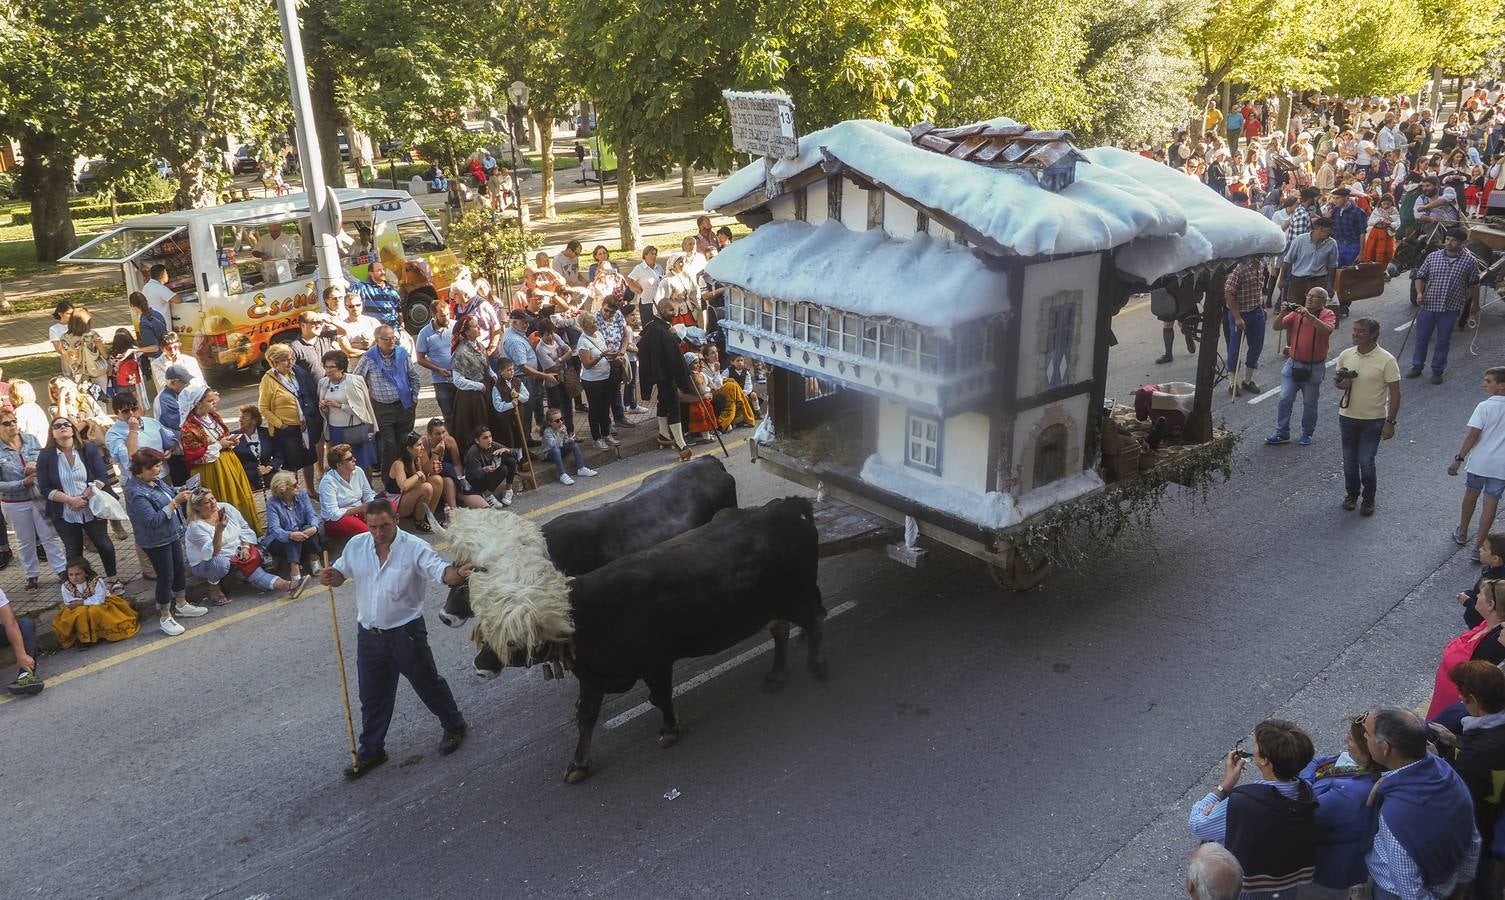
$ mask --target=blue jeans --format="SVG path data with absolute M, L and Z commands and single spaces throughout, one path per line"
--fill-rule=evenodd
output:
M 1277 412 L 1276 435 L 1289 438 L 1291 418 L 1295 397 L 1299 392 L 1303 399 L 1301 430 L 1303 436 L 1312 436 L 1317 422 L 1319 409 L 1318 405 L 1322 379 L 1325 373 L 1325 366 L 1320 362 L 1312 364 L 1297 363 L 1294 359 L 1287 359 L 1282 369 L 1281 392 L 1277 402 Z M 1297 366 L 1311 371 L 1311 377 L 1306 382 L 1296 382 L 1291 373 Z
M 443 417 L 448 421 L 453 421 L 453 406 L 456 388 L 452 383 L 435 381 L 432 385 L 435 395 L 435 399 Z
M 1232 328 L 1233 317 L 1231 312 L 1225 314 L 1224 331 L 1228 346 L 1228 367 L 1230 374 L 1236 369 L 1241 340 L 1244 334 L 1248 334 L 1245 368 L 1249 370 L 1257 370 L 1265 336 L 1266 314 L 1262 306 L 1254 310 L 1243 313 L 1244 328 L 1239 332 Z M 1247 379 L 1253 377 L 1246 373 L 1244 377 Z
M 1375 460 L 1384 423 L 1384 419 L 1357 419 L 1340 415 L 1339 420 L 1346 493 L 1351 497 L 1361 496 L 1366 501 L 1373 501 L 1376 490 L 1376 467 Z
M 150 560 L 157 575 L 155 582 L 155 602 L 159 612 L 169 611 L 174 598 L 184 596 L 186 588 L 186 567 L 183 541 L 179 539 L 168 544 L 144 549 Z
M 301 564 L 303 559 L 310 555 L 317 558 L 322 548 L 320 538 L 317 534 L 300 542 L 288 540 L 282 541 L 271 541 L 265 549 L 267 554 L 276 559 L 284 561 L 290 564 L 295 563 Z
M 36 660 L 37 654 L 35 627 L 35 623 L 31 617 L 16 616 L 17 622 L 26 654 Z M 0 630 L 0 646 L 10 646 L 8 636 L 5 631 Z
M 552 461 L 561 475 L 566 474 L 561 447 L 549 447 L 544 449 L 546 456 Z M 563 447 L 572 452 L 575 465 L 577 470 L 584 465 L 583 455 L 579 443 L 575 441 L 569 441 Z
M 230 574 L 241 576 L 240 570 L 233 567 L 229 558 L 223 555 L 212 558 L 201 563 L 190 565 L 190 572 L 212 584 L 217 585 Z M 246 579 L 260 591 L 269 591 L 275 588 L 277 576 L 258 567 Z
M 392 716 L 399 676 L 406 677 L 422 701 L 439 719 L 442 727 L 447 730 L 463 728 L 466 723 L 456 704 L 448 684 L 438 672 L 428 641 L 425 620 L 420 616 L 396 628 L 377 631 L 359 625 L 357 648 L 358 691 L 361 706 L 362 724 L 358 755 L 365 760 L 381 754 Z
M 1412 368 L 1422 368 L 1426 360 L 1427 347 L 1436 331 L 1436 344 L 1432 354 L 1432 370 L 1434 374 L 1442 374 L 1446 368 L 1453 331 L 1461 310 L 1438 312 L 1421 309 L 1416 315 L 1415 340 L 1411 362 Z

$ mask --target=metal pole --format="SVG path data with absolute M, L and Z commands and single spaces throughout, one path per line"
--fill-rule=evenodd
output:
M 320 293 L 336 279 L 343 283 L 343 275 L 334 234 L 339 218 L 339 210 L 324 180 L 321 155 L 311 108 L 311 98 L 307 81 L 300 26 L 294 0 L 277 0 L 290 88 L 290 98 L 294 116 L 294 130 L 300 158 L 301 172 L 309 209 L 319 274 L 316 290 Z
M 601 141 L 598 129 L 594 133 L 596 157 L 594 166 L 598 183 L 598 206 L 604 208 L 605 204 L 604 197 L 604 162 L 601 155 Z

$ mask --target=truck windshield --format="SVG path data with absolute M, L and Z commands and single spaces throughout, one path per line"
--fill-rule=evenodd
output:
M 154 227 L 126 227 L 117 229 L 92 240 L 63 257 L 63 261 L 74 262 L 113 263 L 117 264 L 127 262 L 180 230 L 177 226 L 158 226 Z

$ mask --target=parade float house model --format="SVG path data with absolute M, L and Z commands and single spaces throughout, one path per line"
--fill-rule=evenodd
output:
M 736 216 L 755 230 L 712 259 L 707 274 L 729 287 L 724 327 L 730 350 L 771 364 L 770 391 L 777 440 L 763 458 L 807 432 L 836 422 L 859 447 L 855 462 L 821 466 L 819 482 L 857 504 L 992 547 L 988 538 L 1051 506 L 1090 494 L 1104 485 L 1096 469 L 1111 320 L 1130 293 L 1230 269 L 1241 257 L 1281 252 L 1283 233 L 1256 212 L 1236 207 L 1198 182 L 1142 156 L 1113 148 L 1078 150 L 1068 132 L 1043 132 L 1000 118 L 950 130 L 923 123 L 908 130 L 868 120 L 846 121 L 803 137 L 793 158 L 756 162 L 736 172 L 705 199 L 706 210 Z

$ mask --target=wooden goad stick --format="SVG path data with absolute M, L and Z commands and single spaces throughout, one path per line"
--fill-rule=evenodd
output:
M 334 644 L 339 669 L 348 739 L 353 767 L 359 767 L 359 760 L 348 688 L 348 684 L 344 662 L 340 633 L 338 628 L 336 604 L 332 586 L 326 585 Z M 323 550 L 321 554 L 323 568 L 329 568 L 328 550 Z
M 538 485 L 532 459 L 532 455 L 527 444 L 528 435 L 521 416 L 520 405 L 517 400 L 513 400 L 513 409 L 517 420 L 519 433 L 522 439 L 520 450 L 526 463 L 528 474 L 532 482 L 534 491 L 538 489 Z

